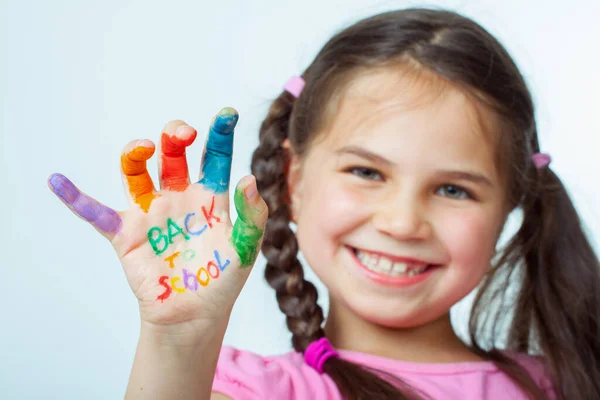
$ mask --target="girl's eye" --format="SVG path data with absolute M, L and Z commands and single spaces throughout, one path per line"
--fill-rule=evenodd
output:
M 447 197 L 454 199 L 473 199 L 473 197 L 468 191 L 464 189 L 459 186 L 453 185 L 445 185 L 440 187 L 440 190 L 446 191 Z
M 348 172 L 351 172 L 352 174 L 364 179 L 373 180 L 383 180 L 383 176 L 377 171 L 370 168 L 364 167 L 353 167 L 348 169 Z

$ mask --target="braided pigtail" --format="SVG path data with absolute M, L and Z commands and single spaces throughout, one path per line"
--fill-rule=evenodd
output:
M 317 290 L 313 284 L 305 280 L 302 266 L 298 258 L 298 244 L 294 233 L 290 227 L 290 212 L 286 174 L 288 159 L 282 145 L 288 134 L 288 127 L 294 99 L 291 94 L 284 92 L 273 103 L 265 120 L 260 129 L 260 143 L 252 157 L 252 172 L 256 176 L 259 191 L 269 207 L 269 215 L 262 247 L 262 251 L 267 261 L 265 275 L 269 285 L 275 289 L 280 309 L 286 315 L 287 325 L 293 335 L 292 342 L 295 350 L 303 351 L 309 343 L 323 336 L 322 323 L 324 319 L 322 309 L 317 304 Z

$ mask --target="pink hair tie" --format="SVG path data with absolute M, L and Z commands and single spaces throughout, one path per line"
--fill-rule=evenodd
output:
M 532 155 L 531 159 L 535 165 L 538 169 L 545 167 L 549 165 L 551 161 L 551 158 L 549 154 L 543 153 L 536 153 Z
M 307 348 L 304 353 L 304 358 L 306 363 L 310 366 L 316 370 L 321 374 L 323 373 L 323 365 L 329 358 L 334 357 L 338 357 L 339 355 L 332 347 L 329 341 L 326 337 L 323 337 L 311 343 Z
M 305 85 L 305 81 L 301 77 L 295 76 L 291 78 L 290 78 L 286 84 L 285 83 L 284 90 L 286 91 L 293 95 L 296 99 L 299 97 Z

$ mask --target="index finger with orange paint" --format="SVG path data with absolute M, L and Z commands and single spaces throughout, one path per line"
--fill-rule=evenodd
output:
M 131 202 L 137 204 L 147 214 L 153 200 L 158 197 L 152 180 L 147 170 L 146 161 L 154 154 L 155 146 L 150 140 L 145 139 L 130 142 L 125 147 L 121 156 L 121 169 L 123 178 L 123 182 Z

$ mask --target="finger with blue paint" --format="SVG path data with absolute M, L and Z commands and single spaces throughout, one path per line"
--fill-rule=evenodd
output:
M 100 203 L 96 200 L 80 191 L 68 178 L 61 174 L 55 173 L 48 178 L 48 186 L 57 197 L 76 215 L 89 223 L 98 231 L 110 241 L 118 234 L 122 227 L 122 219 L 119 213 L 111 208 Z
M 238 112 L 229 106 L 220 110 L 218 114 L 214 117 L 210 126 L 202 159 L 201 168 L 201 178 L 198 183 L 217 194 L 224 194 L 226 199 L 230 180 L 233 145 L 234 130 L 239 118 Z

